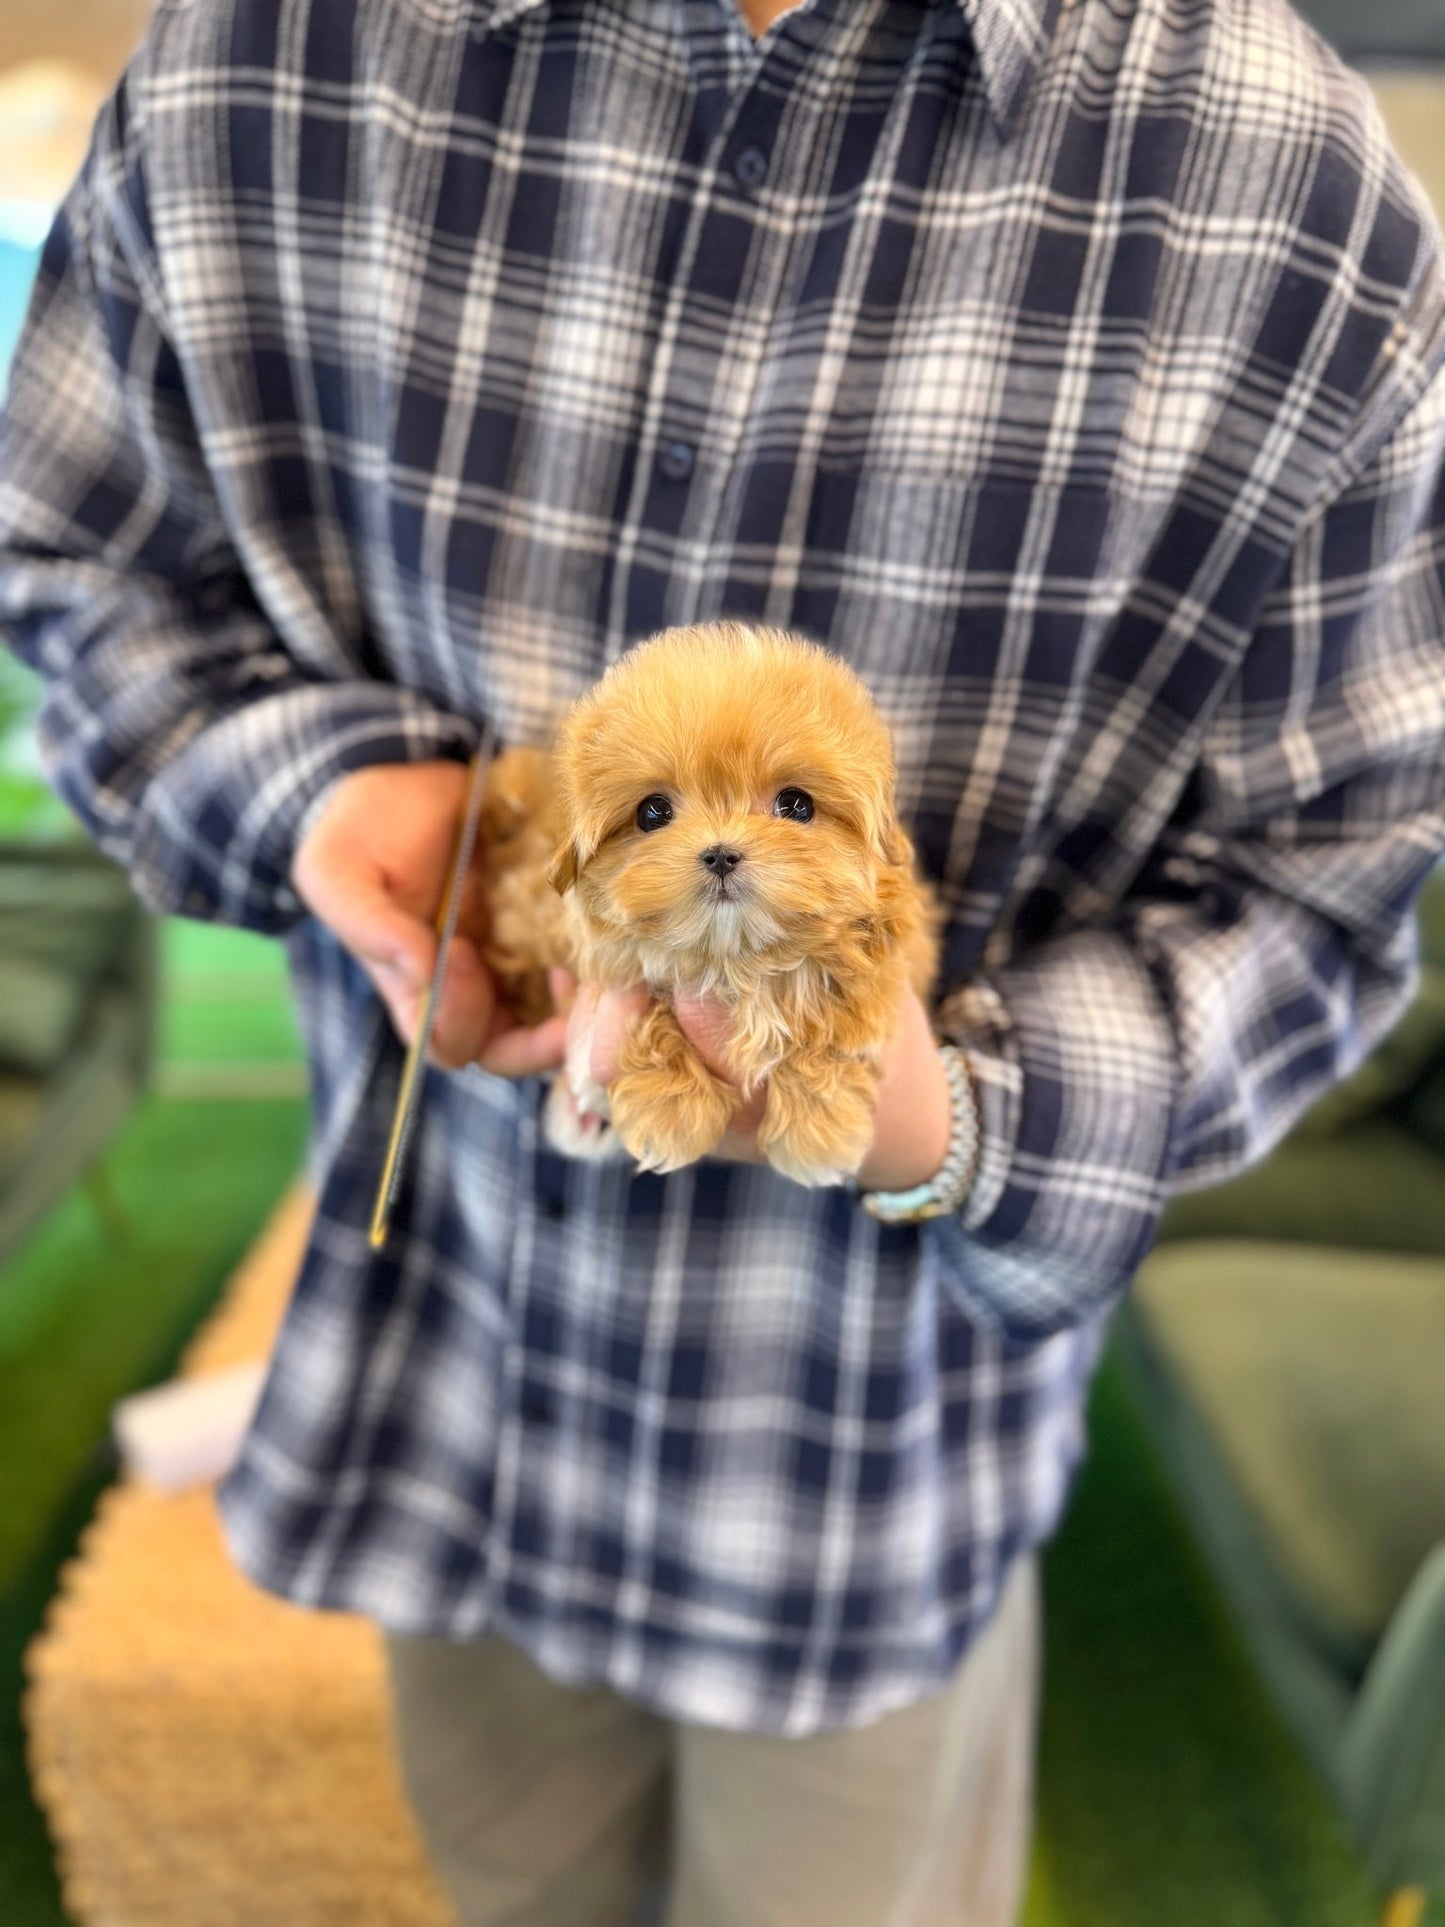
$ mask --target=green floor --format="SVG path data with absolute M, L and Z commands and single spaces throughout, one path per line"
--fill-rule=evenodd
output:
M 1106 1366 L 1095 1387 L 1090 1416 L 1091 1457 L 1067 1520 L 1046 1558 L 1046 1675 L 1035 1865 L 1024 1927 L 1362 1927 L 1377 1920 L 1377 1898 L 1317 1788 L 1265 1701 L 1149 1452 L 1112 1364 Z M 1428 1910 L 1429 1927 L 1445 1924 L 1445 1904 Z
M 110 1469 L 106 1418 L 115 1397 L 164 1377 L 300 1160 L 304 1125 L 299 1065 L 277 947 L 233 933 L 174 923 L 164 933 L 168 990 L 157 1091 L 134 1116 L 107 1160 L 113 1196 L 127 1227 L 118 1240 L 84 1193 L 61 1206 L 0 1281 L 0 1927 L 64 1927 L 44 1826 L 28 1795 L 18 1708 L 20 1658 Z M 1092 1455 L 1064 1530 L 1046 1558 L 1047 1664 L 1035 1863 L 1025 1927 L 1370 1927 L 1377 1909 L 1355 1858 L 1264 1702 L 1151 1460 L 1112 1369 L 1104 1370 L 1091 1406 Z M 1431 1927 L 1445 1927 L 1445 1907 L 1435 1907 Z
M 279 946 L 243 935 L 175 922 L 164 931 L 165 996 L 155 1092 L 137 1109 L 104 1160 L 100 1198 L 78 1190 L 50 1216 L 0 1278 L 0 1927 L 60 1927 L 65 1921 L 52 1873 L 49 1844 L 26 1781 L 18 1704 L 21 1652 L 39 1625 L 60 1563 L 70 1555 L 100 1488 L 111 1477 L 107 1416 L 117 1397 L 164 1379 L 303 1157 L 304 1084 Z

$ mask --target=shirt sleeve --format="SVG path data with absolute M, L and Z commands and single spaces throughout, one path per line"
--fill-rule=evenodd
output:
M 1198 764 L 1167 830 L 1108 926 L 1078 930 L 1027 948 L 944 998 L 936 1027 L 966 1050 L 979 1096 L 983 1130 L 978 1177 L 961 1213 L 931 1224 L 947 1284 L 974 1319 L 1037 1336 L 1074 1324 L 1121 1293 L 1150 1247 L 1168 1195 L 1218 1182 L 1262 1157 L 1319 1094 L 1350 1071 L 1399 1016 L 1416 982 L 1415 896 L 1445 843 L 1445 373 L 1435 373 L 1371 457 L 1308 516 L 1277 588 L 1204 733 Z
M 128 870 L 137 893 L 151 908 L 278 933 L 303 913 L 288 880 L 295 847 L 313 812 L 344 773 L 370 764 L 467 755 L 477 729 L 406 689 L 364 673 L 358 639 L 337 634 L 316 596 L 301 619 L 328 632 L 305 655 L 283 638 L 231 544 L 191 408 L 150 241 L 143 162 L 122 85 L 102 114 L 87 162 L 51 229 L 0 420 L 0 634 L 45 683 L 37 731 L 46 777 L 104 851 Z

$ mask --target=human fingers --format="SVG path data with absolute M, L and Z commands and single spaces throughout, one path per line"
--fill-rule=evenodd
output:
M 414 1005 L 430 977 L 435 955 L 436 934 L 424 919 L 397 901 L 378 866 L 350 847 L 318 850 L 305 865 L 298 859 L 295 876 L 299 893 L 309 909 L 367 970 L 396 1020 Z
M 513 1026 L 502 1029 L 490 1038 L 477 1054 L 476 1059 L 482 1069 L 500 1077 L 518 1078 L 549 1073 L 561 1069 L 566 1051 L 567 1018 L 556 1013 L 534 1027 Z
M 578 979 L 570 972 L 562 967 L 548 967 L 546 974 L 549 991 L 555 1010 L 565 1016 L 569 1014 L 575 1001 L 578 989 Z
M 873 1142 L 856 1175 L 863 1188 L 892 1191 L 907 1190 L 935 1175 L 947 1154 L 953 1105 L 947 1078 L 927 1011 L 913 989 L 906 990 L 900 1007 L 898 1025 L 886 1049 L 875 1101 Z
M 437 953 L 436 921 L 467 774 L 459 765 L 441 762 L 416 765 L 380 766 L 352 772 L 334 786 L 294 855 L 291 878 L 300 899 L 362 965 L 381 996 L 399 1036 L 409 1045 L 424 1005 Z M 469 1059 L 491 1031 L 496 1005 L 495 987 L 474 945 L 459 935 L 449 954 L 431 1046 L 432 1060 L 452 1067 Z
M 501 1015 L 495 981 L 470 939 L 454 937 L 449 948 L 428 1048 L 428 1060 L 447 1069 L 456 1069 L 475 1060 L 497 1028 Z M 409 1042 L 428 994 L 425 986 L 413 997 L 409 1011 L 410 1021 L 403 1034 Z
M 731 1083 L 734 1079 L 729 1053 L 735 1028 L 731 1013 L 714 999 L 681 996 L 674 999 L 674 1012 L 687 1040 L 713 1074 Z M 740 1092 L 729 1129 L 712 1155 L 724 1158 L 761 1161 L 754 1140 L 766 1106 L 767 1093 L 765 1080 L 744 1097 Z
M 673 1007 L 678 1023 L 689 1043 L 712 1072 L 728 1081 L 734 1081 L 728 1055 L 735 1027 L 731 1013 L 716 1000 L 703 997 L 680 995 L 674 998 Z
M 590 1033 L 587 1049 L 587 1060 L 592 1080 L 605 1088 L 616 1076 L 621 1049 L 627 1034 L 652 1001 L 650 993 L 640 986 L 624 990 L 598 990 L 595 985 L 580 986 L 572 1022 Z

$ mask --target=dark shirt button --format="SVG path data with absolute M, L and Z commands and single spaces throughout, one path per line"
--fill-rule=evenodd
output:
M 542 1198 L 540 1204 L 541 1214 L 548 1220 L 557 1221 L 565 1218 L 567 1211 L 565 1199 L 560 1195 L 547 1195 Z
M 733 171 L 735 178 L 746 190 L 756 190 L 767 177 L 769 163 L 767 154 L 759 146 L 751 145 L 738 152 L 733 161 Z
M 676 441 L 667 445 L 660 453 L 658 463 L 662 473 L 670 480 L 685 481 L 692 473 L 695 460 L 695 450 L 686 442 Z
M 555 1405 L 551 1394 L 539 1388 L 529 1386 L 523 1394 L 522 1405 L 524 1416 L 530 1421 L 541 1424 L 551 1423 L 555 1416 Z

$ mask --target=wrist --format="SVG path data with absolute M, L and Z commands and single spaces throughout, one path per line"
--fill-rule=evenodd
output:
M 938 1045 L 936 1053 L 947 1084 L 949 1108 L 949 1132 L 942 1159 L 929 1176 L 908 1187 L 854 1181 L 853 1189 L 860 1194 L 864 1210 L 887 1224 L 912 1224 L 957 1212 L 967 1199 L 977 1171 L 981 1134 L 981 1117 L 972 1075 L 963 1052 L 953 1044 Z
M 854 1176 L 860 1190 L 904 1191 L 931 1180 L 946 1159 L 952 1123 L 952 1099 L 945 1066 L 930 1032 L 919 1054 L 910 1060 L 908 1076 L 886 1076 L 880 1085 L 873 1144 Z

